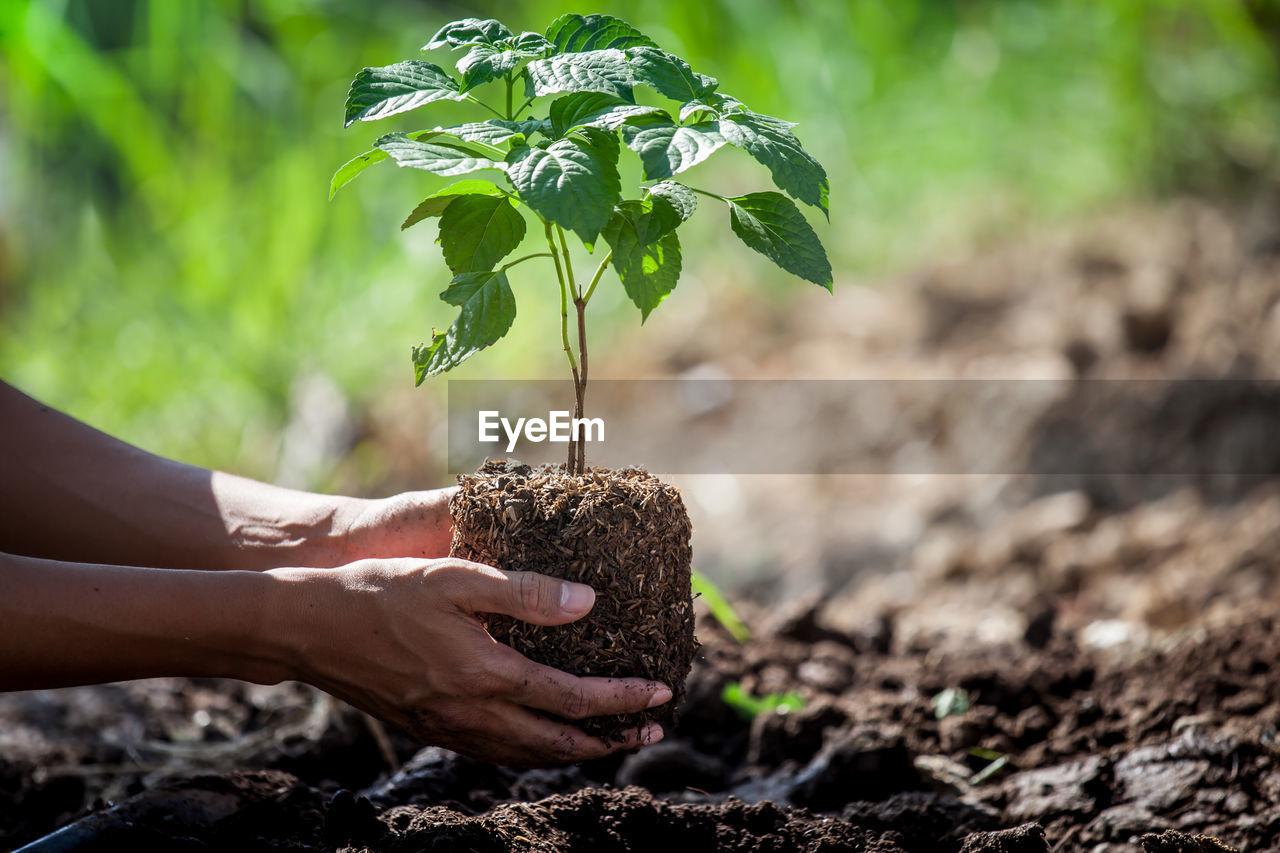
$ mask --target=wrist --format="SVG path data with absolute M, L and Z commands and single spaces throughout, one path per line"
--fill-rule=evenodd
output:
M 452 518 L 449 506 L 450 499 L 456 488 L 409 492 L 383 499 L 366 501 L 344 540 L 347 562 L 370 558 L 391 559 L 405 557 L 432 559 L 448 556 L 452 535 Z
M 279 676 L 275 681 L 292 680 L 315 683 L 314 661 L 318 658 L 317 648 L 320 639 L 333 631 L 327 615 L 332 612 L 329 602 L 334 584 L 332 570 L 290 567 L 270 570 L 260 573 L 266 582 L 261 598 L 263 655 L 271 661 Z

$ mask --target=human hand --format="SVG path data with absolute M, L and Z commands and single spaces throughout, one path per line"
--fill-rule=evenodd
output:
M 350 561 L 373 558 L 417 557 L 430 559 L 448 556 L 452 533 L 452 522 L 448 502 L 458 487 L 440 489 L 408 492 L 383 499 L 365 501 L 346 529 L 344 551 Z
M 399 727 L 417 739 L 495 763 L 531 766 L 588 760 L 661 740 L 661 726 L 651 724 L 614 745 L 538 713 L 543 711 L 571 720 L 606 714 L 635 712 L 667 702 L 672 692 L 664 685 L 643 679 L 578 677 L 535 663 L 490 637 L 478 614 L 501 613 L 539 625 L 566 624 L 584 616 L 594 603 L 594 592 L 587 586 L 526 572 L 509 572 L 457 559 L 364 560 L 332 570 L 285 569 L 273 571 L 297 605 L 288 610 L 300 617 L 288 630 L 295 678 L 315 685 Z

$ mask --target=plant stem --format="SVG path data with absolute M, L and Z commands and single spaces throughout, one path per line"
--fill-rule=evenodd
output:
M 476 146 L 489 149 L 489 151 L 498 156 L 499 160 L 505 160 L 508 152 L 507 152 L 496 146 L 473 140 L 471 141 L 464 141 L 463 144 Z
M 581 296 L 581 292 L 578 286 L 574 275 L 566 238 L 564 231 L 559 225 L 555 225 L 555 229 L 558 235 L 565 265 L 567 280 L 576 301 Z
M 596 270 L 584 296 L 581 301 L 585 304 L 590 301 L 592 295 L 612 257 L 612 249 L 604 257 Z
M 556 225 L 555 229 L 558 235 L 566 272 L 566 276 L 573 295 L 577 323 L 579 368 L 575 380 L 575 419 L 584 418 L 584 405 L 587 382 L 587 352 L 585 318 L 586 301 L 574 275 L 565 233 L 560 226 Z M 570 453 L 576 448 L 576 474 L 581 477 L 585 472 L 585 441 L 570 440 Z M 594 283 L 599 280 L 600 271 L 598 271 Z
M 689 187 L 693 192 L 723 201 L 728 202 L 728 198 L 718 194 L 693 187 Z
M 562 344 L 577 383 L 577 362 L 569 342 L 567 321 L 568 317 L 568 294 L 561 260 L 552 235 L 552 224 L 547 223 L 545 229 L 546 237 L 555 266 L 561 295 L 561 326 Z
M 534 98 L 529 98 L 517 109 L 513 115 L 513 119 L 518 116 L 527 108 L 534 102 Z
M 568 332 L 568 292 L 563 265 L 552 232 L 552 224 L 544 220 L 546 240 L 555 265 L 560 292 L 561 336 L 563 349 L 570 364 L 574 385 L 575 399 L 580 399 L 582 392 L 578 364 L 569 341 Z M 575 473 L 577 461 L 575 442 L 571 439 L 569 443 L 566 470 L 571 476 Z
M 503 265 L 502 267 L 503 271 L 527 260 L 540 257 L 553 257 L 551 253 L 535 253 L 526 255 Z
M 501 112 L 468 93 L 465 97 L 471 102 L 483 107 L 493 113 L 500 118 L 505 118 Z
M 584 408 L 585 396 L 588 374 L 588 355 L 585 324 L 585 318 L 586 300 L 580 296 L 575 298 L 579 344 L 580 370 L 580 380 L 576 387 L 576 418 L 580 419 L 584 418 Z M 578 476 L 585 475 L 585 441 L 577 441 L 577 459 L 576 463 Z
M 513 93 L 513 80 L 509 71 L 505 76 L 506 88 L 506 116 L 507 120 L 513 120 L 514 116 L 512 111 Z

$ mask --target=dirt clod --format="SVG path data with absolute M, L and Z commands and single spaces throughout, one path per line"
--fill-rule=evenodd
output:
M 1190 835 L 1171 830 L 1158 834 L 1148 834 L 1141 837 L 1140 842 L 1145 853 L 1235 853 L 1235 848 L 1226 846 L 1216 839 L 1202 835 Z
M 980 833 L 976 833 L 968 838 L 961 849 L 961 853 L 1049 853 L 1050 848 L 1043 828 L 1035 824 L 1029 824 L 1011 829 Z

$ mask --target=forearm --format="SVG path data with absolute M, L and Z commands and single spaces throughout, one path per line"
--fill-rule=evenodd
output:
M 284 626 L 297 626 L 300 599 L 288 581 L 268 573 L 242 571 L 208 572 L 77 564 L 0 553 L 0 690 L 31 689 L 170 675 L 229 677 L 269 684 L 291 677 L 292 644 Z
M 336 566 L 349 559 L 347 532 L 372 502 L 293 491 L 164 459 L 114 439 L 0 384 L 0 421 L 3 425 L 0 459 L 0 550 L 55 559 L 125 565 L 209 569 L 231 566 L 258 570 L 288 565 Z

